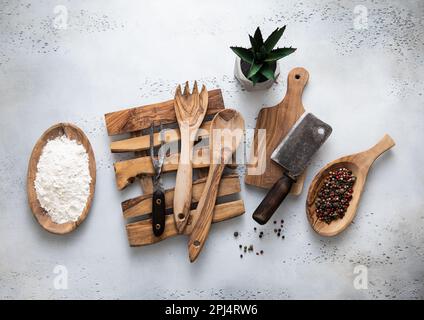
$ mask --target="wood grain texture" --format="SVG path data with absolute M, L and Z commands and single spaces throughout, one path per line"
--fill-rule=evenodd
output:
M 126 227 L 128 238 L 130 246 L 141 246 L 156 243 L 167 238 L 178 235 L 178 232 L 175 225 L 173 215 L 167 215 L 165 222 L 165 231 L 161 236 L 157 237 L 154 236 L 151 225 L 151 219 L 144 220 L 128 224 Z M 245 211 L 244 202 L 241 200 L 234 201 L 216 205 L 213 211 L 213 218 L 212 222 L 215 223 L 223 221 L 242 215 Z M 191 210 L 189 220 L 184 230 L 184 234 L 188 235 L 192 233 L 193 225 L 191 222 L 192 217 L 196 217 L 197 213 L 196 210 Z
M 148 128 L 150 127 L 152 122 L 153 122 L 155 126 L 161 121 L 163 125 L 177 122 L 174 106 L 174 100 L 169 100 L 164 102 L 143 106 L 122 110 L 105 114 L 105 119 L 108 135 L 114 135 L 133 132 Z M 205 114 L 212 115 L 225 108 L 221 90 L 219 89 L 208 91 L 208 108 Z
M 210 131 L 214 133 L 209 137 L 210 160 L 211 164 L 205 186 L 196 209 L 197 215 L 193 217 L 194 228 L 190 236 L 188 246 L 190 262 L 194 262 L 200 253 L 208 236 L 213 216 L 213 210 L 215 203 L 222 174 L 226 164 L 232 160 L 232 155 L 237 149 L 242 139 L 245 128 L 244 120 L 240 113 L 231 109 L 226 109 L 216 114 L 211 124 Z
M 94 195 L 96 179 L 96 164 L 94 154 L 90 143 L 87 137 L 81 129 L 70 123 L 59 123 L 46 130 L 36 143 L 34 147 L 29 161 L 27 177 L 27 192 L 29 205 L 34 216 L 42 227 L 48 231 L 55 234 L 66 234 L 76 229 L 85 219 L 89 212 Z M 90 193 L 85 208 L 77 221 L 60 224 L 54 223 L 49 216 L 41 206 L 38 200 L 34 184 L 37 172 L 37 165 L 43 149 L 47 142 L 60 136 L 65 136 L 72 140 L 76 140 L 80 144 L 84 146 L 89 158 L 89 170 L 91 178 L 90 189 Z
M 181 140 L 181 144 L 180 155 L 176 178 L 175 193 L 173 207 L 175 223 L 178 231 L 182 233 L 187 223 L 190 210 L 192 194 L 193 169 L 192 158 L 194 142 L 194 138 L 206 114 L 208 106 L 208 93 L 204 84 L 200 93 L 198 91 L 197 82 L 194 83 L 193 90 L 190 95 L 188 82 L 186 82 L 184 93 L 181 92 L 181 86 L 178 86 L 175 94 L 174 103 L 175 112 L 180 130 Z
M 386 134 L 376 145 L 366 151 L 342 157 L 327 164 L 324 168 L 320 170 L 314 178 L 309 188 L 306 203 L 306 212 L 308 220 L 314 230 L 319 234 L 323 236 L 333 236 L 338 234 L 347 228 L 354 219 L 365 184 L 369 170 L 374 161 L 383 153 L 393 147 L 395 143 L 391 137 Z M 357 179 L 353 187 L 353 197 L 343 218 L 333 221 L 329 224 L 319 220 L 315 212 L 315 201 L 318 193 L 329 171 L 335 170 L 342 167 L 348 168 Z
M 135 180 L 135 178 L 141 175 L 146 175 L 150 176 L 154 175 L 154 168 L 150 156 L 145 156 L 143 157 L 121 161 L 115 163 L 114 166 L 117 186 L 119 190 L 123 189 Z M 193 168 L 204 168 L 209 166 L 209 149 L 207 148 L 199 148 L 193 155 Z M 179 154 L 172 154 L 165 157 L 162 169 L 162 173 L 172 172 L 177 170 L 179 161 Z
M 112 153 L 133 152 L 139 151 L 148 150 L 150 146 L 150 135 L 140 135 L 135 137 L 111 142 L 110 147 Z M 165 135 L 165 139 L 166 143 L 170 143 L 174 142 L 179 141 L 181 137 L 179 129 L 167 129 Z M 198 133 L 198 137 L 207 137 L 209 134 L 210 120 L 202 124 Z M 156 147 L 160 146 L 160 135 L 157 131 L 154 135 L 154 146 Z
M 151 176 L 141 175 L 139 176 L 140 180 L 140 186 L 144 195 L 145 194 L 153 193 L 153 180 Z M 144 150 L 140 151 L 136 151 L 135 153 L 136 157 L 142 157 L 147 156 L 149 155 L 147 150 Z M 132 132 L 131 135 L 134 139 L 135 138 L 142 136 L 142 131 Z
M 135 198 L 127 200 L 122 203 L 122 210 L 125 218 L 131 218 L 141 216 L 150 213 L 152 208 L 152 194 L 146 194 Z M 239 176 L 234 174 L 232 175 L 228 175 L 223 177 L 219 186 L 218 193 L 218 197 L 237 193 L 241 191 Z M 197 203 L 199 200 L 205 186 L 206 178 L 202 178 L 193 182 L 192 203 Z M 174 192 L 174 188 L 165 191 L 165 205 L 166 209 L 171 209 L 173 204 Z
M 271 154 L 286 135 L 297 120 L 305 111 L 302 102 L 302 94 L 309 78 L 309 73 L 303 68 L 295 68 L 288 73 L 287 84 L 287 90 L 284 99 L 274 107 L 264 108 L 260 110 L 256 124 L 255 133 L 252 149 L 252 153 L 249 162 L 245 179 L 245 183 L 251 185 L 268 189 L 272 187 L 276 181 L 282 177 L 284 170 L 270 159 Z M 305 177 L 305 173 L 298 178 L 297 182 L 293 185 L 290 194 L 299 195 L 302 191 Z M 263 146 L 263 154 L 259 148 L 263 144 L 258 139 L 258 129 L 266 129 L 266 148 Z M 261 172 L 260 163 L 265 170 L 263 174 L 255 174 L 255 172 Z M 261 156 L 263 156 L 264 162 L 258 161 Z

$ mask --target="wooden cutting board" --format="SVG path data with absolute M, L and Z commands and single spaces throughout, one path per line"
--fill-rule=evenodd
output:
M 273 151 L 287 134 L 296 121 L 305 111 L 302 102 L 302 94 L 307 82 L 309 78 L 309 74 L 307 70 L 303 68 L 293 68 L 288 75 L 286 95 L 282 101 L 274 107 L 264 108 L 260 110 L 256 125 L 252 153 L 249 163 L 245 181 L 247 184 L 269 189 L 283 174 L 283 169 L 269 158 Z M 299 195 L 302 191 L 305 176 L 305 172 L 292 187 L 290 194 Z M 258 147 L 258 140 L 260 136 L 258 129 L 266 129 L 266 147 Z M 264 161 L 258 161 L 261 157 Z M 262 172 L 262 174 L 254 174 L 256 173 Z

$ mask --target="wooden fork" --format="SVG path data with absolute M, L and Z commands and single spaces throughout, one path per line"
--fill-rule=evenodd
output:
M 185 83 L 184 93 L 182 93 L 180 84 L 177 88 L 174 100 L 174 107 L 181 134 L 181 147 L 180 156 L 176 179 L 175 193 L 173 205 L 174 216 L 177 229 L 179 233 L 183 233 L 185 227 L 188 221 L 191 203 L 192 193 L 192 156 L 194 141 L 198 130 L 205 116 L 208 103 L 208 92 L 203 84 L 200 95 L 198 91 L 197 82 L 195 81 L 192 92 L 190 95 L 188 82 Z

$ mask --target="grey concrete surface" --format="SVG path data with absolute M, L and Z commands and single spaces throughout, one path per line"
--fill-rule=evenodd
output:
M 422 139 L 424 126 L 423 1 L 417 1 L 183 1 L 2 1 L 0 8 L 0 299 L 51 299 L 179 298 L 364 299 L 422 299 L 424 295 L 424 180 Z M 284 220 L 284 240 L 275 238 L 272 224 L 258 228 L 266 233 L 261 241 L 253 230 L 255 224 L 250 215 L 265 194 L 263 190 L 244 186 L 241 195 L 246 205 L 246 214 L 239 218 L 213 226 L 206 247 L 195 264 L 188 263 L 186 238 L 174 238 L 149 247 L 129 248 L 119 202 L 140 192 L 134 187 L 122 192 L 116 191 L 112 163 L 118 158 L 109 154 L 103 114 L 123 108 L 170 99 L 177 83 L 196 79 L 210 88 L 221 87 L 226 105 L 242 112 L 248 128 L 253 128 L 260 107 L 275 105 L 284 95 L 288 70 L 301 65 L 310 71 L 310 81 L 304 93 L 304 106 L 333 125 L 333 134 L 314 159 L 307 173 L 306 187 L 320 167 L 340 156 L 368 148 L 388 132 L 398 145 L 373 164 L 355 222 L 342 235 L 329 239 L 318 236 L 309 227 L 304 210 L 306 194 L 288 199 L 278 210 L 275 218 Z M 84 129 L 91 141 L 97 158 L 98 176 L 95 199 L 90 215 L 77 231 L 67 236 L 57 236 L 45 232 L 32 217 L 26 198 L 26 177 L 27 163 L 34 143 L 46 128 L 59 121 L 72 122 Z M 298 47 L 297 52 L 281 61 L 282 78 L 270 91 L 246 93 L 233 78 L 234 57 L 229 45 L 248 45 L 247 34 L 260 25 L 266 35 L 285 23 L 288 27 L 281 43 Z M 67 267 L 68 289 L 55 289 L 57 265 Z M 250 245 L 265 251 L 263 256 L 249 254 L 240 260 L 238 244 Z M 368 289 L 355 289 L 355 277 L 364 275 L 362 267 L 367 269 Z M 242 234 L 236 241 L 232 234 L 237 230 Z

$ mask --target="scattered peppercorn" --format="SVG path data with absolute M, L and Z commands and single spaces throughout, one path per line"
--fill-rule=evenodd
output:
M 240 258 L 243 258 L 243 255 L 241 253 Z
M 242 245 L 240 243 L 239 248 L 242 249 Z
M 328 172 L 328 175 L 325 179 L 322 186 L 318 192 L 315 204 L 315 211 L 318 219 L 328 224 L 335 220 L 343 218 L 346 212 L 352 198 L 353 188 L 356 178 L 353 174 L 352 171 L 344 167 L 341 167 L 336 170 Z
M 255 226 L 254 229 L 255 233 L 257 229 Z
M 235 233 L 234 231 L 234 237 L 236 237 L 236 239 L 239 235 L 240 234 L 236 231 Z
M 261 249 L 260 254 L 263 255 L 264 251 L 262 250 Z
M 278 223 L 276 222 L 278 221 L 274 221 L 274 224 Z

